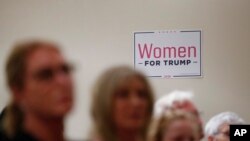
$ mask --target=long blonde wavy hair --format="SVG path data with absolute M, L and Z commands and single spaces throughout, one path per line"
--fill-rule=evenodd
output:
M 145 85 L 146 93 L 147 100 L 149 105 L 147 118 L 147 122 L 146 122 L 144 127 L 140 130 L 141 135 L 140 135 L 143 140 L 144 138 L 145 140 L 147 131 L 151 118 L 153 107 L 154 98 L 153 97 L 153 93 L 149 83 L 146 78 L 143 74 L 129 67 L 125 66 L 118 66 L 120 67 L 115 67 L 108 70 L 104 73 L 101 76 L 98 80 L 93 90 L 93 95 L 91 111 L 92 117 L 94 122 L 93 133 L 92 131 L 92 136 L 99 138 L 103 141 L 117 141 L 117 137 L 114 132 L 115 132 L 114 125 L 112 117 L 112 98 L 114 94 L 114 92 L 121 83 L 126 83 L 128 78 L 137 78 L 142 81 Z

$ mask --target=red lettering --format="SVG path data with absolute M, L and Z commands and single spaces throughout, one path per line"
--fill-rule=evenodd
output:
M 191 55 L 191 48 L 193 51 L 193 56 L 196 57 L 196 47 L 195 46 L 191 46 L 189 47 L 188 48 L 188 57 L 192 56 Z
M 186 48 L 184 47 L 179 47 L 178 50 L 178 56 L 181 58 L 186 57 Z
M 151 42 L 150 47 L 149 51 L 148 48 L 147 44 L 144 44 L 143 50 L 142 48 L 141 50 L 141 46 L 142 45 L 138 44 L 140 56 L 142 58 L 144 58 L 144 54 L 146 54 L 147 58 L 150 58 L 151 57 L 151 53 L 153 44 Z

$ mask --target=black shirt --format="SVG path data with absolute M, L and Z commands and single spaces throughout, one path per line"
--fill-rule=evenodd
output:
M 17 131 L 17 132 L 14 136 L 13 138 L 9 138 L 6 133 L 3 127 L 3 119 L 6 114 L 6 108 L 3 108 L 5 109 L 1 112 L 0 117 L 0 141 L 39 141 L 36 139 L 31 135 L 23 130 L 21 130 L 21 129 Z

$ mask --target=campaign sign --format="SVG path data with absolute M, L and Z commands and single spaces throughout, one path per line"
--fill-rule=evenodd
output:
M 230 125 L 230 141 L 250 141 L 250 125 Z
M 202 31 L 200 30 L 172 30 L 168 31 L 163 31 L 141 32 L 134 32 L 134 68 L 143 72 L 150 77 L 176 78 L 193 77 L 201 77 L 202 73 L 201 64 L 202 66 L 201 57 L 201 45 L 202 45 L 201 41 Z

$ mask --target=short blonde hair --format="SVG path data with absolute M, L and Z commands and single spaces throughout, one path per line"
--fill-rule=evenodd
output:
M 149 130 L 147 141 L 162 141 L 166 130 L 173 121 L 180 120 L 187 120 L 192 122 L 194 126 L 194 130 L 197 137 L 198 137 L 198 123 L 196 122 L 195 118 L 192 114 L 185 112 L 181 110 L 169 110 L 169 111 L 162 113 L 163 114 L 159 117 L 156 117 L 152 122 L 150 126 L 150 132 Z
M 103 141 L 116 141 L 117 139 L 116 135 L 114 133 L 114 125 L 112 117 L 112 98 L 116 89 L 122 83 L 126 83 L 130 77 L 134 78 L 133 77 L 137 78 L 142 81 L 145 85 L 146 92 L 147 98 L 149 104 L 148 113 L 148 118 L 144 128 L 142 128 L 141 133 L 142 137 L 146 138 L 146 134 L 148 127 L 148 123 L 150 123 L 151 117 L 153 110 L 153 93 L 149 83 L 144 75 L 137 71 L 129 67 L 125 66 L 118 66 L 120 67 L 115 67 L 108 70 L 104 73 L 101 76 L 98 80 L 95 86 L 93 91 L 93 95 L 91 111 L 92 117 L 94 121 L 94 136 L 100 137 Z

